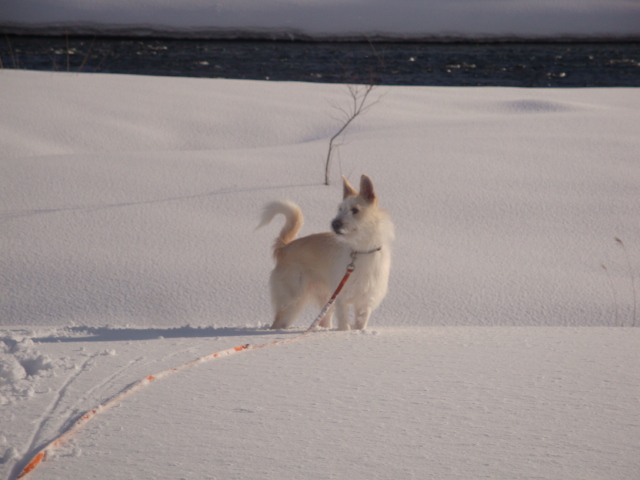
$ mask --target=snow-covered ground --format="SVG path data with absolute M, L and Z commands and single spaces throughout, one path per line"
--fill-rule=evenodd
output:
M 634 0 L 321 0 L 181 0 L 179 6 L 174 2 L 151 0 L 1 0 L 0 5 L 0 27 L 56 28 L 58 33 L 66 31 L 92 33 L 155 33 L 216 37 L 255 36 L 287 38 L 374 38 L 378 37 L 405 38 L 638 38 L 640 34 L 640 5 Z
M 636 304 L 640 285 L 639 162 L 640 97 L 635 89 L 554 89 L 379 87 L 372 93 L 377 103 L 351 126 L 333 165 L 331 187 L 322 185 L 327 145 L 351 99 L 345 86 L 333 85 L 6 71 L 0 72 L 0 266 L 0 476 L 12 478 L 37 449 L 60 434 L 79 416 L 143 377 L 229 347 L 289 338 L 309 324 L 317 312 L 309 309 L 293 331 L 271 333 L 267 280 L 271 264 L 269 248 L 279 226 L 254 231 L 263 203 L 285 197 L 299 202 L 307 218 L 303 233 L 327 230 L 341 193 L 339 174 L 355 179 L 369 173 L 397 227 L 390 293 L 365 333 L 320 331 L 299 342 L 249 352 L 199 365 L 153 383 L 99 416 L 32 473 L 30 478 L 289 479 L 431 478 L 436 479 L 635 479 L 640 468 L 640 364 L 640 313 Z

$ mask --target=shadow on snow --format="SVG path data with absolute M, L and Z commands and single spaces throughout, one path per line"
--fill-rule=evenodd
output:
M 223 328 L 209 327 L 195 327 L 187 326 L 172 328 L 133 328 L 99 327 L 78 326 L 65 328 L 63 333 L 40 337 L 33 337 L 32 341 L 40 343 L 73 342 L 100 342 L 153 340 L 171 338 L 204 338 L 271 335 L 284 333 L 299 334 L 299 330 L 283 331 L 270 330 L 267 326 L 254 328 L 227 327 Z

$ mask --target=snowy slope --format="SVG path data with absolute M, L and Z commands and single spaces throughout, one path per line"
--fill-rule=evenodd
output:
M 222 37 L 250 35 L 272 38 L 374 38 L 379 36 L 394 38 L 558 38 L 592 38 L 639 37 L 640 7 L 634 0 L 458 0 L 454 2 L 446 0 L 417 1 L 413 0 L 345 0 L 337 1 L 315 0 L 246 0 L 224 1 L 183 0 L 179 4 L 146 0 L 3 0 L 0 4 L 0 27 L 56 27 L 57 32 L 72 31 L 146 34 L 151 33 Z
M 633 270 L 638 271 L 638 154 L 640 142 L 637 132 L 640 99 L 634 89 L 538 90 L 487 88 L 379 88 L 372 97 L 380 102 L 354 124 L 334 163 L 332 187 L 322 185 L 328 139 L 340 125 L 340 109 L 351 101 L 345 86 L 208 80 L 4 72 L 2 78 L 5 94 L 1 124 L 4 282 L 0 312 L 4 325 L 77 324 L 95 326 L 126 323 L 147 326 L 215 325 L 223 327 L 269 323 L 269 303 L 264 285 L 271 266 L 269 247 L 278 230 L 276 225 L 254 232 L 260 208 L 270 199 L 289 198 L 300 204 L 307 219 L 303 234 L 327 230 L 340 196 L 339 174 L 353 179 L 366 172 L 375 181 L 383 206 L 391 210 L 398 232 L 390 293 L 373 325 L 631 325 L 633 292 L 625 254 L 613 237 L 626 241 Z
M 600 480 L 604 478 L 634 480 L 640 465 L 638 458 L 638 328 L 556 328 L 384 327 L 369 333 L 316 332 L 307 340 L 206 363 L 157 382 L 99 416 L 64 447 L 35 470 L 28 478 L 53 480 L 74 478 L 117 479 L 145 478 L 164 479 L 369 479 L 408 478 L 442 480 L 478 478 Z M 75 418 L 137 379 L 231 345 L 263 342 L 267 332 L 237 330 L 230 336 L 206 332 L 200 337 L 137 340 L 133 332 L 101 332 L 94 341 L 75 339 L 69 331 L 51 332 L 53 343 L 39 343 L 37 348 L 52 358 L 63 357 L 67 363 L 55 376 L 39 379 L 32 397 L 3 407 L 2 427 L 6 445 L 14 445 L 19 452 L 53 438 L 69 418 Z M 10 459 L 2 468 L 7 474 L 16 461 Z
M 303 233 L 326 230 L 340 196 L 339 177 L 369 173 L 397 228 L 390 293 L 364 333 L 317 332 L 300 342 L 257 350 L 199 365 L 154 383 L 98 416 L 31 474 L 31 479 L 102 478 L 264 478 L 603 479 L 633 479 L 639 469 L 640 338 L 637 307 L 638 270 L 639 98 L 635 89 L 533 90 L 494 88 L 380 88 L 373 91 L 378 102 L 352 125 L 332 169 L 333 186 L 323 186 L 323 158 L 349 96 L 345 86 L 331 85 L 5 71 L 1 73 L 0 158 L 0 310 L 0 478 L 14 478 L 28 457 L 69 427 L 78 417 L 144 377 L 229 347 L 291 337 L 300 330 L 271 333 L 266 281 L 272 264 L 268 250 L 278 226 L 254 231 L 261 205 L 275 198 L 298 201 L 307 218 Z M 317 312 L 308 310 L 296 327 L 305 328 Z

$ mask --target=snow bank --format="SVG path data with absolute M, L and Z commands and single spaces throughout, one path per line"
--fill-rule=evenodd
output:
M 29 478 L 51 480 L 90 477 L 94 471 L 107 478 L 202 479 L 224 478 L 317 479 L 426 478 L 452 480 L 488 477 L 496 480 L 541 479 L 600 480 L 604 478 L 632 479 L 640 466 L 636 445 L 640 432 L 637 424 L 639 371 L 636 367 L 640 330 L 627 328 L 563 328 L 383 327 L 365 334 L 320 331 L 297 343 L 250 352 L 200 365 L 153 383 L 99 417 L 45 461 Z M 10 415 L 0 416 L 0 459 L 5 448 L 5 463 L 0 462 L 0 475 L 6 474 L 37 446 L 51 439 L 78 416 L 143 377 L 233 345 L 268 341 L 291 334 L 236 330 L 236 335 L 139 339 L 122 331 L 118 341 L 98 334 L 95 342 L 60 329 L 39 334 L 39 348 L 52 357 L 72 354 L 76 369 L 58 370 L 29 401 L 11 406 Z M 118 352 L 113 355 L 100 354 L 106 345 Z
M 258 326 L 271 322 L 266 283 L 272 263 L 269 250 L 278 226 L 254 231 L 262 205 L 273 199 L 288 198 L 300 204 L 307 220 L 303 234 L 326 230 L 340 198 L 339 174 L 355 179 L 362 173 L 370 174 L 397 227 L 390 295 L 372 319 L 372 325 L 632 325 L 634 295 L 626 255 L 634 272 L 639 270 L 637 193 L 640 177 L 637 161 L 639 101 L 634 89 L 531 90 L 503 88 L 379 88 L 373 96 L 380 101 L 352 126 L 333 166 L 333 187 L 323 187 L 323 164 L 330 137 L 340 125 L 340 109 L 350 102 L 346 88 L 338 85 L 62 74 L 9 71 L 2 73 L 4 114 L 0 119 L 3 284 L 0 312 L 4 325 L 116 325 L 180 327 L 186 324 L 223 327 Z M 616 236 L 626 243 L 627 253 L 613 240 Z
M 332 165 L 332 187 L 322 185 L 328 140 L 340 125 L 341 110 L 350 100 L 345 86 L 332 85 L 3 71 L 0 125 L 0 405 L 0 476 L 13 479 L 40 448 L 67 430 L 80 416 L 144 377 L 231 347 L 288 338 L 296 331 L 271 332 L 267 280 L 271 264 L 269 249 L 278 227 L 254 231 L 262 205 L 273 198 L 290 198 L 301 205 L 307 219 L 303 234 L 327 229 L 341 194 L 338 178 L 368 172 L 397 227 L 389 295 L 364 333 L 320 331 L 297 343 L 247 352 L 229 359 L 205 363 L 156 382 L 99 416 L 30 475 L 34 479 L 88 478 L 95 472 L 106 478 L 308 478 L 557 479 L 632 478 L 640 468 L 637 452 L 640 331 L 637 327 L 638 215 L 640 100 L 634 89 L 545 89 L 388 87 L 374 90 L 376 104 L 352 125 Z M 304 329 L 317 312 L 312 311 L 297 324 Z
M 400 0 L 391 2 L 383 0 L 356 1 L 294 0 L 263 1 L 249 0 L 208 2 L 200 0 L 181 1 L 177 7 L 174 3 L 146 0 L 4 0 L 0 5 L 0 25 L 6 30 L 12 28 L 56 28 L 58 33 L 66 31 L 92 33 L 147 34 L 151 33 L 231 38 L 239 35 L 268 38 L 416 38 L 420 39 L 485 38 L 592 38 L 639 37 L 640 5 L 632 0 L 550 0 L 539 1 L 515 0 L 506 2 L 497 0 L 431 1 Z
M 53 373 L 54 364 L 48 356 L 42 354 L 36 349 L 30 337 L 25 337 L 16 339 L 15 335 L 9 335 L 0 339 L 0 406 L 13 401 L 30 397 L 34 394 L 34 387 L 38 382 L 38 378 Z

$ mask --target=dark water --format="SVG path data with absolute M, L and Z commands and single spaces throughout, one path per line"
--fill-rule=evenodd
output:
M 199 77 L 340 83 L 375 83 L 389 85 L 560 87 L 640 86 L 640 42 L 614 43 L 389 43 L 250 41 L 179 40 L 171 39 L 6 36 L 0 43 L 0 57 L 3 68 L 18 68 L 49 71 L 73 71 Z

